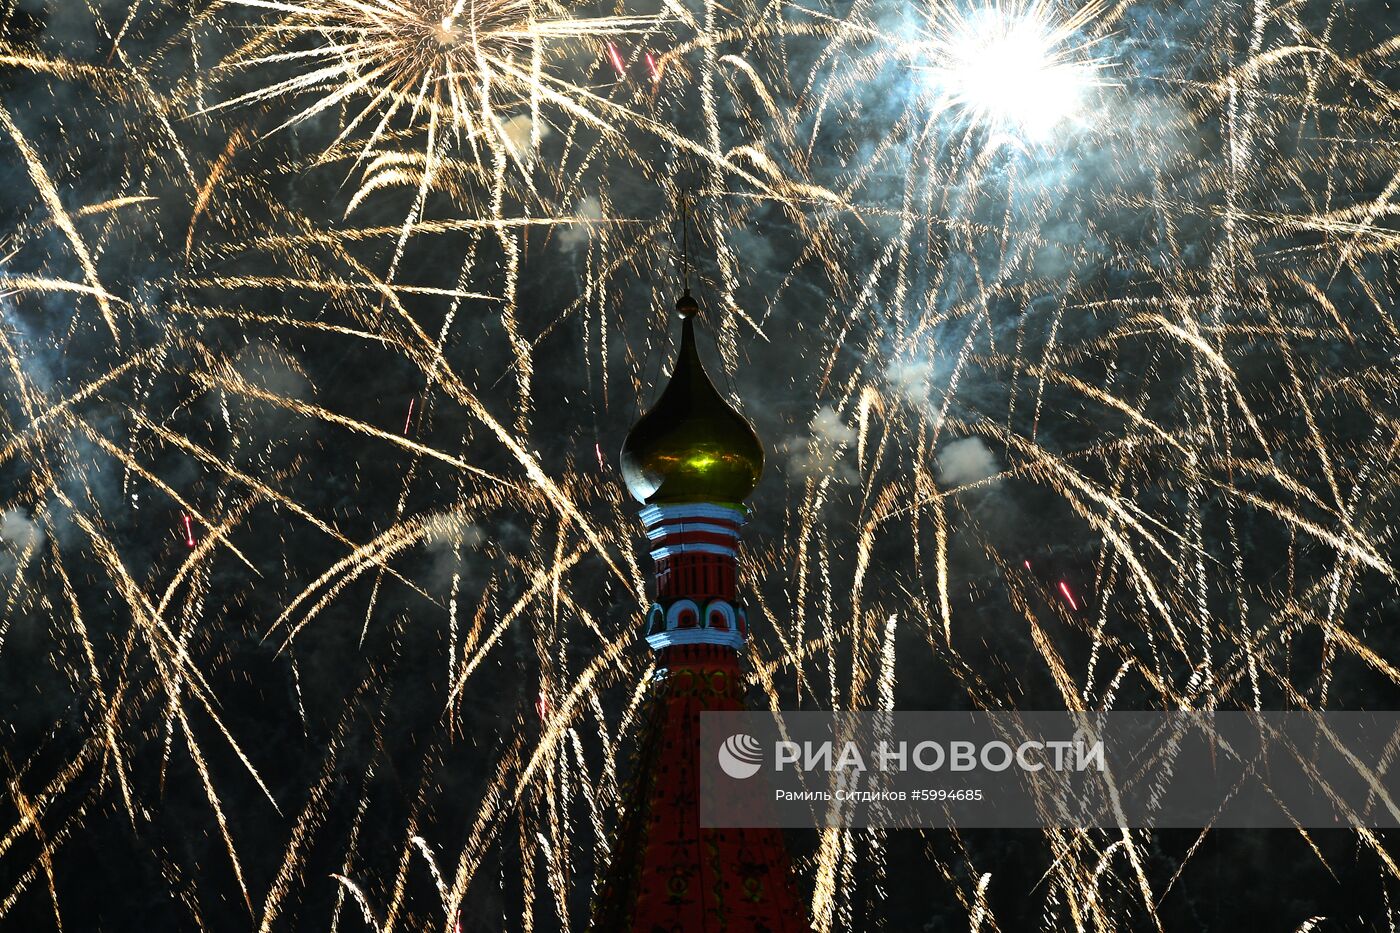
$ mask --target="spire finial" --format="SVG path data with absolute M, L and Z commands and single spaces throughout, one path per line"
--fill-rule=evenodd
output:
M 681 234 L 681 262 L 684 292 L 685 296 L 690 294 L 689 281 L 690 270 L 688 240 L 690 196 L 688 191 L 679 196 L 680 217 L 682 229 Z
M 694 316 L 699 310 L 698 303 L 692 298 L 690 290 L 689 225 L 690 194 L 686 192 L 678 196 L 681 226 L 681 251 L 680 260 L 683 283 L 683 295 L 677 300 L 676 307 L 677 311 L 684 320 Z

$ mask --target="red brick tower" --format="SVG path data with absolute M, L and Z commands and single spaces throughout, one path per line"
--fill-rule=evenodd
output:
M 707 377 L 696 350 L 693 319 L 699 308 L 687 290 L 676 306 L 683 320 L 682 345 L 672 376 L 656 405 L 631 429 L 620 458 L 628 489 L 645 506 L 641 513 L 655 563 L 656 599 L 646 617 L 645 638 L 657 656 L 633 772 L 607 874 L 590 924 L 594 933 L 810 933 L 811 925 L 794 883 L 780 830 L 773 829 L 709 829 L 699 827 L 699 716 L 704 710 L 743 710 L 744 680 L 737 657 L 748 638 L 747 616 L 736 594 L 738 533 L 748 514 L 742 501 L 754 490 L 762 469 L 763 449 L 751 426 L 724 401 Z

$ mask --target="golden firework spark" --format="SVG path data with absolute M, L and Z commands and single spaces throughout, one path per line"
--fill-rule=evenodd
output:
M 294 125 L 333 108 L 345 108 L 346 116 L 331 149 L 360 129 L 367 129 L 360 155 L 367 154 L 395 125 L 395 119 L 427 129 L 429 154 L 434 155 L 441 133 L 467 142 L 475 153 L 505 154 L 523 165 L 541 140 L 541 107 L 548 104 L 566 111 L 568 118 L 598 119 L 580 100 L 592 94 L 550 71 L 549 60 L 565 41 L 576 47 L 606 47 L 611 38 L 655 29 L 657 17 L 568 18 L 533 0 L 305 0 L 285 3 L 274 0 L 222 0 L 224 5 L 257 8 L 281 15 L 224 67 L 245 70 L 290 65 L 296 72 L 219 105 L 229 107 L 279 99 L 310 101 L 287 117 L 279 128 Z
M 231 0 L 191 15 L 188 3 L 145 0 L 109 29 L 99 4 L 71 4 L 95 42 L 4 36 L 0 143 L 17 164 L 0 251 L 0 646 L 6 688 L 0 926 L 72 922 L 84 834 L 213 841 L 149 853 L 178 928 L 210 929 L 233 902 L 259 931 L 331 928 L 348 911 L 379 930 L 450 929 L 477 906 L 534 929 L 579 927 L 594 864 L 602 862 L 648 664 L 628 612 L 643 590 L 643 545 L 590 412 L 619 430 L 656 382 L 664 306 L 678 173 L 695 169 L 717 342 L 735 385 L 782 394 L 765 417 L 776 452 L 748 546 L 746 595 L 757 604 L 753 666 L 762 707 L 887 708 L 930 684 L 961 706 L 1014 707 L 1029 698 L 1070 708 L 1328 707 L 1354 682 L 1400 685 L 1393 642 L 1378 623 L 1396 597 L 1394 518 L 1400 474 L 1394 73 L 1400 41 L 1347 45 L 1344 7 L 1314 0 L 1181 18 L 1186 54 L 1135 76 L 1114 44 L 1130 5 L 938 4 L 908 39 L 866 5 L 666 4 L 658 16 L 574 18 L 565 6 L 515 0 Z M 956 838 L 929 839 L 927 873 L 968 928 L 1017 929 L 1007 904 L 1023 900 L 1045 929 L 1159 930 L 1191 885 L 1195 844 L 1163 875 L 1144 833 L 1048 833 L 1038 886 L 1008 897 L 1000 867 Z M 822 931 L 867 929 L 887 904 L 840 879 L 890 874 L 888 839 L 829 832 L 803 855 Z M 1346 869 L 1393 886 L 1400 864 L 1385 838 L 1363 831 Z M 301 187 L 347 162 L 363 168 L 359 186 L 308 204 Z M 560 164 L 539 165 L 545 127 L 554 127 Z M 351 223 L 369 199 L 400 214 Z M 587 222 L 593 239 L 556 231 Z M 409 719 L 396 702 L 427 698 Z

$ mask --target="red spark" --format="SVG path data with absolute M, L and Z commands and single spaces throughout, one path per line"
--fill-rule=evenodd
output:
M 608 42 L 608 47 L 609 57 L 613 66 L 618 73 L 620 79 L 625 77 L 625 67 L 621 56 L 616 46 L 612 42 Z
M 601 472 L 606 470 L 606 462 L 601 447 L 601 443 L 595 443 L 595 451 Z
M 190 515 L 186 514 L 182 516 L 185 533 L 185 541 L 188 547 L 194 548 L 197 543 L 192 530 L 192 520 Z
M 539 692 L 535 705 L 537 715 L 542 723 L 547 720 L 550 710 L 550 704 L 543 692 Z
M 416 397 L 410 400 L 404 426 L 403 433 L 406 437 L 409 433 L 410 427 L 416 403 Z
M 1062 580 L 1057 586 L 1073 610 L 1077 610 L 1078 606 L 1066 582 Z
M 652 77 L 653 82 L 659 82 L 660 78 L 660 72 L 656 60 L 651 52 L 646 52 L 645 58 L 649 71 Z
M 1027 570 L 1031 570 L 1031 563 L 1029 560 L 1025 560 L 1024 565 Z

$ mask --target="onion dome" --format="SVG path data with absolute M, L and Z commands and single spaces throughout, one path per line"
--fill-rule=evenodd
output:
M 687 290 L 675 305 L 683 320 L 682 339 L 678 358 L 668 384 L 656 403 L 631 429 L 622 448 L 620 460 L 624 480 L 635 499 L 645 503 L 703 502 L 738 504 L 744 500 L 757 485 L 763 466 L 763 448 L 751 425 L 723 399 L 706 374 L 696 348 L 693 319 L 700 309 Z

